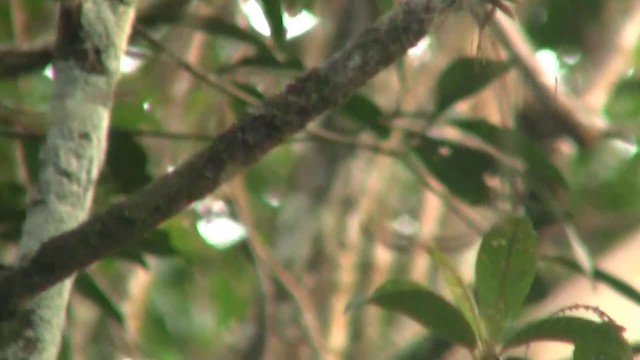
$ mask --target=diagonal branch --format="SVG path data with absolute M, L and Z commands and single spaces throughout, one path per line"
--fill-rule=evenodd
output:
M 193 201 L 206 195 L 243 168 L 251 164 L 307 125 L 314 117 L 339 104 L 380 71 L 402 55 L 423 37 L 436 15 L 449 9 L 453 2 L 449 0 L 409 0 L 404 2 L 365 31 L 352 43 L 329 59 L 322 65 L 287 85 L 286 90 L 241 116 L 236 125 L 220 133 L 208 147 L 194 155 L 173 172 L 158 179 L 126 200 L 93 217 L 76 228 L 49 240 L 28 260 L 0 277 L 0 309 L 7 311 L 79 270 L 124 247 L 135 243 L 145 233 L 186 207 Z

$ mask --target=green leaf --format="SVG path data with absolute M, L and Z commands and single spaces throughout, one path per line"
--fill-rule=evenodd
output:
M 172 256 L 180 254 L 178 250 L 172 243 L 171 238 L 168 232 L 164 230 L 160 230 L 156 229 L 144 237 L 140 249 L 144 252 L 155 255 L 166 256 Z
M 618 122 L 627 122 L 631 124 L 636 123 L 637 114 L 640 114 L 640 102 L 637 100 L 640 99 L 640 79 L 624 79 L 617 86 L 607 105 L 606 111 L 612 121 Z
M 387 310 L 402 313 L 428 328 L 435 334 L 445 338 L 454 343 L 462 345 L 470 349 L 476 348 L 476 337 L 471 326 L 462 313 L 452 305 L 438 295 L 418 284 L 407 280 L 390 280 L 381 286 L 369 297 L 368 301 Z
M 584 34 L 588 33 L 593 24 L 600 18 L 603 7 L 606 2 L 602 0 L 565 0 L 561 1 L 553 0 L 543 0 L 538 5 L 545 10 L 529 14 L 532 16 L 527 16 L 525 25 L 527 29 L 526 33 L 530 35 L 537 49 L 559 49 L 570 52 L 584 48 Z
M 233 63 L 221 66 L 216 69 L 217 73 L 222 74 L 226 73 L 247 67 L 259 68 L 263 68 L 266 70 L 291 70 L 296 71 L 303 70 L 304 66 L 300 60 L 296 58 L 292 58 L 281 60 L 277 58 L 270 53 L 266 52 L 261 52 L 255 55 L 244 57 Z
M 445 68 L 438 78 L 436 89 L 436 98 L 435 115 L 439 115 L 450 106 L 458 101 L 479 91 L 508 70 L 512 64 L 508 62 L 494 61 L 478 58 L 463 57 L 455 61 Z
M 414 152 L 429 171 L 437 178 L 454 194 L 474 205 L 485 203 L 490 200 L 491 191 L 484 180 L 485 173 L 494 173 L 497 167 L 495 158 L 488 153 L 446 140 L 435 139 L 427 136 L 413 138 L 411 142 L 416 144 L 413 148 Z
M 110 135 L 109 144 L 105 166 L 108 171 L 108 178 L 115 183 L 119 191 L 126 193 L 131 193 L 150 182 L 152 178 L 147 169 L 147 156 L 141 145 L 129 134 L 121 132 L 112 132 Z
M 622 295 L 639 305 L 640 305 L 640 292 L 633 287 L 633 286 L 609 273 L 596 267 L 593 276 L 595 280 L 605 283 Z M 557 264 L 575 272 L 584 274 L 584 271 L 581 266 L 574 261 L 565 257 L 557 256 L 552 256 L 541 258 L 545 261 Z
M 372 130 L 379 138 L 387 138 L 390 133 L 390 128 L 381 122 L 383 114 L 382 110 L 371 100 L 366 96 L 359 94 L 353 94 L 341 107 L 337 108 L 339 112 L 358 123 Z
M 231 106 L 237 119 L 253 105 L 244 98 L 238 97 L 234 95 L 231 99 Z M 234 81 L 234 85 L 245 93 L 251 96 L 253 99 L 264 100 L 264 96 L 257 88 L 250 84 Z
M 496 223 L 483 237 L 477 258 L 475 271 L 477 299 L 480 313 L 486 324 L 490 335 L 493 339 L 497 339 L 510 321 L 518 315 L 535 276 L 537 243 L 537 238 L 527 217 L 511 215 Z
M 453 119 L 451 124 L 461 130 L 478 138 L 507 155 L 513 156 L 522 159 L 526 165 L 527 178 L 534 178 L 540 183 L 544 183 L 547 187 L 550 185 L 555 185 L 563 188 L 567 188 L 567 183 L 563 175 L 539 146 L 530 140 L 526 138 L 523 134 L 516 130 L 496 126 L 482 119 Z
M 455 267 L 447 257 L 440 250 L 435 247 L 429 247 L 427 251 L 432 260 L 438 267 L 439 272 L 442 277 L 447 288 L 453 299 L 456 306 L 465 316 L 480 339 L 483 339 L 482 328 L 482 320 L 479 315 L 477 307 L 469 288 L 464 282 Z
M 570 316 L 562 316 L 543 319 L 526 325 L 507 338 L 503 346 L 507 348 L 542 340 L 568 342 L 574 344 L 574 359 L 631 359 L 631 351 L 629 345 L 621 334 L 622 329 L 613 323 L 605 322 L 598 322 L 582 318 Z
M 264 43 L 260 37 L 233 24 L 228 22 L 221 18 L 214 16 L 190 15 L 186 15 L 181 18 L 179 24 L 186 27 L 200 30 L 212 36 L 223 36 L 255 46 L 260 52 L 270 53 L 268 46 Z
M 80 294 L 94 303 L 108 316 L 114 319 L 119 324 L 123 326 L 125 321 L 122 309 L 114 302 L 111 299 L 101 287 L 97 283 L 92 276 L 85 272 L 80 272 L 76 278 L 74 284 L 74 289 L 80 293 Z
M 143 253 L 138 250 L 133 250 L 128 249 L 118 252 L 114 256 L 115 259 L 125 260 L 142 267 L 145 269 L 150 269 L 149 264 L 146 259 Z
M 279 0 L 261 0 L 262 7 L 266 18 L 267 18 L 271 32 L 271 36 L 275 43 L 279 46 L 284 45 L 286 38 L 286 30 L 283 23 L 283 13 L 281 4 Z

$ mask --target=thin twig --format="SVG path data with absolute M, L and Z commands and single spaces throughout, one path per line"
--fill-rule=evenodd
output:
M 248 196 L 244 182 L 244 178 L 241 174 L 234 182 L 234 197 L 238 212 L 239 218 L 246 227 L 248 232 L 248 243 L 251 250 L 255 257 L 258 269 L 258 273 L 264 277 L 268 269 L 273 273 L 289 292 L 294 299 L 298 306 L 303 320 L 301 322 L 307 333 L 310 342 L 319 357 L 323 359 L 326 351 L 320 325 L 316 317 L 316 312 L 315 307 L 311 298 L 305 289 L 300 285 L 292 274 L 287 269 L 282 266 L 264 243 L 262 237 L 255 227 L 249 204 Z
M 550 79 L 535 58 L 534 54 L 525 37 L 513 21 L 499 12 L 490 24 L 493 31 L 504 47 L 511 52 L 523 78 L 529 85 L 531 90 L 536 96 L 536 101 L 541 103 L 547 111 L 556 116 L 547 116 L 562 122 L 560 128 L 580 144 L 586 147 L 593 145 L 603 132 L 605 127 L 604 121 L 599 115 L 592 112 L 580 103 L 577 99 L 557 88 L 555 79 Z
M 414 173 L 423 186 L 434 193 L 444 202 L 448 204 L 451 211 L 456 216 L 471 230 L 480 235 L 484 231 L 482 226 L 461 210 L 456 202 L 446 201 L 446 198 L 451 196 L 444 191 L 439 191 L 427 180 L 429 177 L 421 164 L 407 156 L 405 151 L 392 148 L 387 148 L 375 143 L 365 143 L 328 130 L 315 127 L 309 127 L 306 132 L 314 136 L 325 140 L 356 147 L 356 148 L 374 151 L 380 154 L 387 155 L 395 158 L 405 164 L 410 171 Z
M 190 74 L 195 78 L 201 81 L 211 87 L 218 90 L 227 95 L 244 100 L 246 103 L 253 105 L 258 105 L 262 101 L 249 93 L 244 91 L 236 86 L 210 74 L 208 74 L 198 69 L 178 55 L 171 51 L 165 46 L 151 35 L 143 26 L 136 24 L 134 27 L 135 32 L 148 42 L 153 47 L 158 51 L 164 54 L 171 59 L 184 70 Z

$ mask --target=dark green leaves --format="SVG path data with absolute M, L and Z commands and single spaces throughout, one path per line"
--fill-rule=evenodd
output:
M 260 37 L 235 25 L 217 17 L 211 16 L 202 16 L 186 15 L 180 20 L 180 24 L 184 26 L 200 30 L 213 36 L 223 36 L 237 40 L 254 46 L 262 52 L 268 52 L 269 50 L 267 46 Z
M 454 343 L 462 345 L 468 348 L 474 348 L 476 344 L 476 338 L 471 326 L 461 312 L 438 295 L 418 284 L 404 280 L 391 280 L 379 287 L 369 298 L 369 302 L 388 310 L 402 313 L 428 328 L 436 334 L 445 338 Z
M 525 162 L 526 166 L 525 171 L 528 177 L 536 179 L 549 185 L 559 186 L 563 188 L 567 186 L 566 181 L 561 173 L 544 152 L 541 148 L 516 130 L 512 129 L 495 126 L 482 119 L 469 119 L 467 120 L 455 120 L 450 123 L 461 130 L 480 139 L 499 150 L 506 155 L 513 156 Z
M 574 352 L 574 359 L 631 359 L 631 352 L 628 344 L 622 335 L 622 329 L 610 322 L 598 322 L 581 318 L 568 316 L 549 318 L 530 323 L 508 338 L 505 342 L 505 347 L 511 347 L 536 341 L 545 340 L 552 340 L 573 343 L 575 347 Z
M 490 190 L 484 180 L 485 174 L 496 171 L 496 162 L 491 154 L 449 141 L 424 136 L 413 139 L 416 145 L 412 148 L 421 161 L 435 177 L 443 183 L 451 192 L 472 204 L 479 204 L 487 202 L 490 198 Z
M 121 325 L 124 325 L 124 316 L 122 310 L 106 293 L 88 273 L 84 272 L 80 272 L 75 280 L 74 287 L 75 290 L 98 306 L 102 310 L 110 317 L 112 318 Z
M 537 238 L 528 219 L 524 217 L 514 216 L 509 216 L 493 226 L 483 238 L 476 262 L 476 287 L 478 307 L 492 338 L 498 338 L 507 324 L 518 315 L 535 276 Z
M 389 127 L 381 123 L 380 121 L 383 115 L 383 113 L 379 107 L 370 99 L 360 94 L 354 94 L 337 110 L 356 122 L 369 128 L 379 137 L 384 138 L 388 137 L 390 131 Z
M 450 64 L 439 76 L 436 87 L 436 96 L 437 96 L 434 114 L 439 115 L 450 106 L 462 99 L 478 91 L 506 72 L 511 67 L 511 63 L 505 62 L 493 61 L 484 59 L 463 57 Z
M 133 138 L 131 134 L 119 132 L 110 134 L 109 146 L 107 154 L 106 165 L 108 172 L 109 179 L 117 186 L 118 190 L 124 193 L 130 193 L 140 188 L 145 185 L 152 179 L 147 169 L 147 156 L 144 150 L 137 140 Z
M 261 2 L 265 16 L 267 19 L 271 32 L 271 36 L 275 43 L 280 46 L 285 43 L 286 37 L 286 30 L 283 23 L 283 14 L 281 5 L 280 0 L 261 0 Z

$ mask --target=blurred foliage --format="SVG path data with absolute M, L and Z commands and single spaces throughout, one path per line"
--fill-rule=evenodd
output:
M 366 310 L 353 306 L 347 332 L 348 353 L 378 358 L 418 358 L 413 351 L 442 352 L 453 342 L 474 350 L 480 344 L 513 344 L 551 337 L 576 343 L 576 357 L 594 354 L 593 346 L 608 340 L 607 355 L 627 350 L 609 323 L 561 316 L 544 319 L 515 330 L 512 323 L 528 301 L 540 301 L 569 273 L 585 273 L 563 240 L 540 244 L 532 233 L 569 221 L 594 218 L 631 219 L 582 232 L 584 244 L 598 255 L 635 227 L 640 208 L 640 162 L 634 139 L 640 131 L 640 45 L 629 71 L 622 75 L 603 110 L 611 125 L 611 135 L 590 149 L 576 149 L 559 162 L 546 146 L 528 138 L 524 132 L 467 110 L 476 98 L 516 70 L 510 60 L 465 53 L 439 54 L 474 36 L 469 32 L 449 43 L 440 40 L 458 21 L 454 18 L 438 23 L 424 53 L 406 57 L 316 123 L 342 136 L 338 140 L 307 133 L 289 140 L 242 173 L 242 187 L 230 182 L 121 251 L 77 276 L 60 358 L 120 359 L 124 357 L 162 359 L 258 358 L 266 327 L 262 322 L 271 310 L 302 329 L 301 312 L 282 305 L 296 296 L 287 282 L 277 277 L 265 286 L 264 279 L 272 276 L 246 241 L 222 251 L 215 245 L 224 228 L 206 232 L 196 225 L 207 219 L 227 219 L 253 227 L 254 234 L 310 293 L 325 332 L 332 304 L 374 289 L 388 274 L 407 275 L 422 242 L 420 204 L 426 186 L 443 198 L 444 203 L 482 217 L 480 206 L 502 213 L 524 208 L 529 218 L 509 217 L 486 234 L 478 256 L 475 298 L 445 253 L 430 252 L 448 291 L 403 280 L 392 280 L 366 298 L 373 304 L 408 315 L 437 335 L 424 342 L 424 332 L 414 337 L 419 342 L 399 341 L 395 331 L 402 325 L 393 317 L 368 317 Z M 115 95 L 106 160 L 95 194 L 94 210 L 99 212 L 165 174 L 263 99 L 286 89 L 291 79 L 327 59 L 333 46 L 355 35 L 334 33 L 345 23 L 356 24 L 363 13 L 383 14 L 400 1 L 358 0 L 357 13 L 346 13 L 345 1 L 257 0 L 271 33 L 267 36 L 253 27 L 237 1 L 171 1 L 143 0 L 138 20 L 163 46 L 155 46 L 134 32 L 128 53 L 135 68 L 123 74 Z M 28 204 L 36 192 L 39 158 L 53 83 L 41 68 L 17 77 L 0 81 L 0 256 L 7 261 L 13 257 Z M 551 50 L 564 60 L 560 80 L 581 85 L 593 58 L 607 2 L 600 0 L 527 0 L 512 5 L 537 50 Z M 55 2 L 24 0 L 0 4 L 0 45 L 50 44 L 55 36 Z M 319 17 L 320 24 L 298 37 L 287 40 L 287 20 L 304 9 Z M 599 268 L 593 268 L 592 280 L 606 284 L 636 303 L 640 302 L 637 289 Z M 168 53 L 174 54 L 226 85 L 222 91 L 189 75 Z M 285 329 L 279 335 L 292 341 L 291 353 L 308 343 L 308 332 Z M 380 270 L 375 258 L 380 240 L 395 259 Z M 340 294 L 340 280 L 345 272 L 354 277 L 354 293 Z M 380 148 L 390 155 L 380 169 L 366 164 Z M 563 253 L 536 262 L 535 253 L 542 247 Z M 515 252 L 493 251 L 492 243 L 504 241 Z M 445 236 L 463 226 L 445 222 L 441 221 Z M 342 237 L 354 232 L 362 236 L 357 247 Z M 386 182 L 378 194 L 368 176 Z M 303 226 L 292 242 L 286 227 Z M 356 268 L 339 267 L 351 257 L 358 257 Z M 477 230 L 461 235 L 470 241 L 480 236 Z M 286 257 L 294 248 L 303 254 L 293 260 Z M 330 225 L 343 231 L 339 237 L 325 228 Z M 265 307 L 266 293 L 273 298 L 272 308 Z M 318 281 L 320 291 L 306 284 Z M 245 190 L 247 205 L 238 199 Z M 366 338 L 378 330 L 379 339 Z

